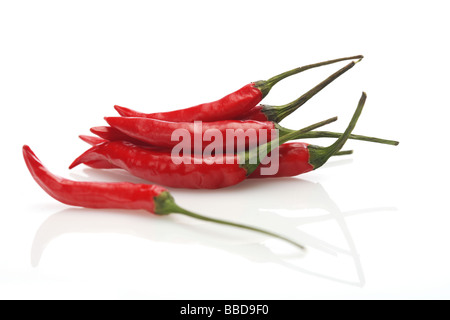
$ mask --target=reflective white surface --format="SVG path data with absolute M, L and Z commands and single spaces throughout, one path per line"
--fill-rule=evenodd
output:
M 425 7 L 407 2 L 378 2 L 373 7 L 356 2 L 322 5 L 303 5 L 294 1 L 272 6 L 262 1 L 219 4 L 197 1 L 203 12 L 184 3 L 151 5 L 146 3 L 94 5 L 82 2 L 74 8 L 56 2 L 44 1 L 37 5 L 30 1 L 26 7 L 11 3 L 0 5 L 0 26 L 12 31 L 0 35 L 8 50 L 0 52 L 2 66 L 0 76 L 3 123 L 0 128 L 3 139 L 0 228 L 0 298 L 87 299 L 109 298 L 196 299 L 435 298 L 450 298 L 450 258 L 448 253 L 450 217 L 448 207 L 448 135 L 447 130 L 449 51 L 445 33 L 449 28 L 442 0 Z M 297 178 L 253 180 L 222 190 L 171 190 L 179 205 L 199 213 L 261 227 L 290 237 L 308 246 L 305 254 L 286 243 L 250 232 L 176 216 L 157 217 L 142 211 L 94 210 L 68 207 L 57 202 L 44 193 L 29 176 L 21 156 L 21 146 L 28 143 L 51 171 L 74 180 L 143 182 L 120 170 L 66 169 L 72 160 L 88 147 L 76 135 L 89 133 L 89 127 L 104 124 L 102 117 L 115 114 L 112 106 L 118 104 L 148 112 L 188 106 L 218 98 L 250 81 L 262 79 L 299 65 L 355 54 L 366 54 L 365 59 L 281 124 L 294 129 L 338 114 L 339 121 L 328 129 L 342 132 L 350 119 L 363 89 L 368 93 L 368 101 L 354 133 L 401 140 L 398 147 L 351 141 L 345 146 L 356 154 L 332 159 L 325 167 Z M 272 90 L 264 103 L 275 105 L 289 102 L 344 64 L 311 71 L 284 81 Z M 326 145 L 333 140 L 323 139 L 312 143 Z M 414 18 L 419 14 L 425 20 L 419 26 Z

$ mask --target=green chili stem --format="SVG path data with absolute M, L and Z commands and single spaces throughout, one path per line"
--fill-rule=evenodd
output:
M 353 150 L 345 150 L 337 152 L 332 156 L 340 156 L 353 154 Z
M 265 230 L 250 226 L 219 219 L 213 218 L 208 217 L 194 213 L 184 209 L 173 203 L 172 209 L 174 213 L 185 215 L 193 218 L 206 221 L 228 226 L 235 227 L 256 232 L 269 236 L 280 239 L 289 243 L 303 250 L 307 250 L 304 246 L 292 240 L 280 235 Z
M 268 94 L 273 86 L 280 81 L 288 77 L 302 72 L 310 69 L 331 64 L 336 63 L 341 61 L 352 60 L 360 60 L 364 58 L 361 54 L 356 56 L 348 57 L 331 60 L 308 65 L 296 68 L 280 74 L 273 77 L 265 81 L 257 81 L 254 86 L 261 90 L 263 98 Z
M 165 215 L 174 214 L 180 214 L 191 217 L 197 219 L 215 223 L 248 230 L 257 232 L 273 237 L 283 240 L 303 250 L 306 250 L 304 246 L 294 241 L 280 235 L 264 230 L 258 228 L 224 220 L 208 217 L 189 211 L 177 205 L 172 195 L 168 191 L 164 191 L 157 196 L 153 198 L 154 202 L 154 213 L 161 216 Z
M 363 92 L 358 104 L 357 108 L 347 128 L 344 133 L 340 136 L 338 140 L 331 145 L 327 147 L 323 148 L 319 147 L 319 148 L 315 147 L 310 149 L 310 158 L 309 163 L 316 169 L 325 164 L 327 160 L 342 148 L 350 136 L 352 131 L 355 127 L 361 113 L 363 109 L 367 96 L 365 92 Z
M 244 157 L 245 161 L 240 166 L 245 169 L 249 176 L 259 165 L 261 161 L 259 149 L 261 148 L 265 148 L 266 154 L 270 153 L 273 148 L 278 146 L 290 140 L 300 139 L 304 133 L 308 132 L 333 122 L 337 120 L 337 116 L 332 118 L 328 119 L 314 124 L 299 130 L 295 131 L 288 129 L 283 128 L 277 124 L 275 127 L 280 130 L 280 137 L 277 139 L 271 141 L 239 155 L 238 154 L 238 158 Z
M 301 96 L 297 99 L 287 104 L 279 106 L 274 106 L 264 105 L 262 111 L 266 115 L 269 121 L 280 122 L 299 108 L 308 101 L 319 92 L 336 79 L 350 69 L 358 62 L 353 61 L 347 65 L 339 70 L 317 85 Z
M 287 130 L 285 134 L 281 135 L 279 139 L 279 144 L 282 144 L 290 140 L 301 138 L 304 134 L 313 130 L 331 123 L 337 121 L 338 117 L 333 117 L 326 120 L 321 121 L 306 127 L 299 130 L 293 130 L 285 129 L 283 130 Z M 271 145 L 272 142 L 268 142 L 267 145 Z M 276 127 L 278 128 L 276 129 L 280 128 L 282 127 Z
M 397 141 L 378 138 L 361 135 L 350 134 L 349 139 L 364 141 L 390 145 L 396 146 L 400 143 Z M 311 132 L 304 133 L 301 138 L 303 139 L 310 138 L 324 138 L 322 137 L 331 138 L 337 138 L 342 137 L 343 133 L 332 132 L 328 131 L 309 131 Z

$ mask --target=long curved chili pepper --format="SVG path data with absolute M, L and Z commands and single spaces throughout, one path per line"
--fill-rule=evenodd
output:
M 362 54 L 357 56 L 347 57 L 313 64 L 297 68 L 283 73 L 264 81 L 259 81 L 253 82 L 230 94 L 216 101 L 202 104 L 192 107 L 168 112 L 147 114 L 143 113 L 139 113 L 130 109 L 115 105 L 115 109 L 123 116 L 144 117 L 175 122 L 179 121 L 182 122 L 203 121 L 207 122 L 234 119 L 238 119 L 257 105 L 269 92 L 274 85 L 280 81 L 292 75 L 314 68 L 346 60 L 359 60 L 363 58 Z
M 126 170 L 135 176 L 169 186 L 180 188 L 207 189 L 223 188 L 237 184 L 246 179 L 259 165 L 261 161 L 259 157 L 259 148 L 265 147 L 268 153 L 277 146 L 271 142 L 252 150 L 234 155 L 219 155 L 219 161 L 213 161 L 196 156 L 185 156 L 185 161 L 175 165 L 170 154 L 155 150 L 148 150 L 126 142 L 116 141 L 93 147 L 76 159 L 70 166 L 70 169 L 82 163 L 101 160 L 110 162 L 116 166 Z M 354 128 L 364 106 L 366 96 L 364 92 L 357 108 L 346 130 L 338 140 L 328 147 L 310 149 L 309 163 L 314 169 L 322 166 L 332 156 L 340 151 Z M 335 120 L 330 119 L 284 136 L 279 139 L 279 143 L 282 144 L 290 140 L 300 138 L 304 133 Z
M 90 208 L 142 209 L 160 216 L 167 215 L 173 213 L 185 215 L 193 218 L 261 233 L 287 242 L 303 250 L 306 249 L 300 244 L 287 238 L 271 232 L 254 227 L 201 215 L 192 212 L 182 208 L 176 204 L 174 199 L 167 189 L 156 185 L 142 184 L 137 184 L 125 182 L 114 183 L 98 182 L 81 182 L 69 180 L 52 174 L 42 163 L 28 146 L 23 146 L 23 155 L 27 166 L 32 176 L 41 188 L 56 200 L 68 205 Z
M 222 140 L 223 151 L 227 150 L 227 143 L 232 143 L 234 147 L 240 148 L 245 146 L 237 143 L 245 144 L 248 148 L 249 139 L 240 139 L 235 143 L 234 139 L 230 142 L 229 141 L 227 132 L 231 129 L 233 133 L 237 130 L 243 130 L 242 132 L 254 133 L 253 137 L 257 144 L 260 140 L 261 131 L 265 133 L 269 140 L 271 140 L 270 130 L 278 129 L 280 137 L 294 131 L 287 129 L 273 122 L 269 121 L 264 122 L 251 120 L 244 121 L 238 120 L 231 120 L 199 123 L 191 122 L 174 122 L 148 118 L 114 117 L 105 117 L 105 119 L 110 126 L 120 131 L 127 136 L 154 146 L 172 148 L 180 143 L 178 140 L 173 139 L 174 130 L 182 130 L 189 135 L 189 140 L 194 151 L 201 151 L 212 142 L 204 141 L 203 137 L 213 130 L 219 134 Z M 196 134 L 200 136 L 202 141 L 198 141 L 198 146 L 194 143 Z

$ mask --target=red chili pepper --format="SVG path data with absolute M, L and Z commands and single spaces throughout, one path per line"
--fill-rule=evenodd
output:
M 261 131 L 266 132 L 266 138 L 270 141 L 270 130 L 278 129 L 280 138 L 281 137 L 294 131 L 287 129 L 271 121 L 237 120 L 209 122 L 203 123 L 199 127 L 197 132 L 202 139 L 197 147 L 194 142 L 195 138 L 196 126 L 194 122 L 171 122 L 147 118 L 105 117 L 105 120 L 113 127 L 103 127 L 114 129 L 120 133 L 117 135 L 124 138 L 114 139 L 107 139 L 113 141 L 119 140 L 128 141 L 138 145 L 147 144 L 157 147 L 172 148 L 180 142 L 172 139 L 173 132 L 178 129 L 182 129 L 189 133 L 189 139 L 191 143 L 191 149 L 197 152 L 202 150 L 212 142 L 203 140 L 203 138 L 211 129 L 218 130 L 222 139 L 223 151 L 227 153 L 227 130 L 243 130 L 243 132 L 254 131 L 254 139 L 257 144 L 260 140 Z M 339 138 L 341 134 L 327 131 L 310 131 L 301 138 L 310 138 L 331 137 Z M 350 135 L 350 139 L 369 141 L 386 144 L 397 145 L 397 141 L 388 140 L 358 135 Z M 235 148 L 249 147 L 249 139 L 239 139 L 235 142 L 233 138 L 231 142 Z M 103 138 L 108 138 L 104 134 Z M 135 139 L 139 143 L 134 143 Z
M 319 92 L 336 79 L 354 66 L 358 61 L 354 61 L 342 68 L 314 87 L 297 99 L 285 105 L 277 106 L 265 105 L 261 104 L 256 106 L 247 112 L 240 115 L 235 119 L 242 120 L 271 121 L 279 122 L 292 113 L 308 101 Z M 146 114 L 122 107 L 118 106 L 115 106 L 116 110 L 124 117 L 135 117 L 152 118 L 151 114 Z M 222 119 L 226 121 L 230 119 Z
M 27 166 L 31 174 L 40 187 L 56 200 L 69 205 L 90 208 L 138 209 L 142 209 L 157 215 L 167 215 L 172 213 L 176 213 L 202 220 L 240 228 L 257 232 L 286 241 L 299 248 L 304 249 L 303 246 L 289 239 L 274 233 L 250 226 L 213 218 L 206 217 L 189 211 L 182 208 L 176 204 L 171 194 L 164 188 L 156 185 L 142 184 L 137 184 L 124 182 L 116 183 L 94 182 L 81 182 L 69 180 L 52 174 L 42 163 L 28 146 L 23 146 L 23 155 Z
M 250 120 L 247 121 L 235 120 L 196 123 L 194 122 L 171 122 L 162 120 L 147 118 L 106 117 L 104 118 L 110 126 L 120 131 L 125 135 L 154 146 L 172 148 L 181 142 L 173 139 L 173 133 L 177 130 L 184 130 L 184 132 L 189 134 L 189 138 L 191 149 L 197 152 L 202 150 L 212 142 L 203 141 L 203 137 L 212 130 L 218 133 L 222 139 L 221 145 L 225 153 L 227 149 L 227 143 L 232 143 L 233 147 L 240 148 L 249 146 L 249 139 L 240 139 L 229 141 L 227 131 L 243 130 L 243 133 L 248 132 L 250 136 L 254 132 L 253 138 L 257 144 L 260 140 L 260 136 L 261 132 L 266 133 L 267 141 L 271 141 L 271 130 L 278 129 L 280 137 L 294 131 L 282 127 L 273 122 L 267 121 L 263 122 Z M 201 140 L 196 145 L 195 138 L 196 132 Z M 184 140 L 188 138 L 183 136 Z
M 211 162 L 198 156 L 186 156 L 186 163 L 175 164 L 172 160 L 170 154 L 155 150 L 150 150 L 124 142 L 117 141 L 99 145 L 90 149 L 74 161 L 70 167 L 70 169 L 82 163 L 101 160 L 106 161 L 128 171 L 135 176 L 169 186 L 181 188 L 197 188 L 210 189 L 228 187 L 239 183 L 256 170 L 262 159 L 249 158 L 259 154 L 259 148 L 235 155 L 219 155 L 222 163 Z M 349 126 L 339 139 L 329 147 L 310 149 L 309 163 L 315 168 L 322 166 L 328 159 L 339 151 L 349 137 L 357 121 L 365 103 L 366 95 L 363 93 Z M 304 133 L 335 120 L 334 118 L 288 134 L 279 139 L 280 144 L 301 137 Z M 270 153 L 273 144 L 269 142 L 265 146 Z
M 332 60 L 309 65 L 297 68 L 283 73 L 273 77 L 265 81 L 258 81 L 251 83 L 219 100 L 213 102 L 201 104 L 190 108 L 182 109 L 169 112 L 148 114 L 140 113 L 124 107 L 116 106 L 114 107 L 122 116 L 143 117 L 176 122 L 182 122 L 203 121 L 208 122 L 233 119 L 238 119 L 244 114 L 248 112 L 258 104 L 270 91 L 273 86 L 280 81 L 290 76 L 304 71 L 309 69 L 347 60 L 359 60 L 363 58 L 362 54 L 357 56 L 349 57 Z

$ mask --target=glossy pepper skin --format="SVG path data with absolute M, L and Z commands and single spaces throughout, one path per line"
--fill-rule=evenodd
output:
M 253 82 L 230 94 L 216 101 L 202 104 L 193 107 L 167 112 L 146 114 L 116 105 L 115 108 L 120 115 L 126 117 L 143 117 L 176 122 L 186 122 L 201 121 L 208 122 L 234 119 L 238 119 L 257 105 L 270 91 L 275 84 L 284 79 L 292 75 L 297 74 L 310 69 L 338 62 L 348 60 L 363 59 L 362 55 L 348 57 L 326 61 L 300 67 L 283 73 L 264 81 L 264 80 Z
M 45 167 L 28 146 L 23 146 L 23 153 L 24 159 L 32 176 L 42 189 L 55 199 L 65 204 L 75 206 L 90 208 L 110 208 L 133 209 L 143 209 L 151 212 L 155 212 L 155 207 L 154 198 L 167 191 L 165 188 L 154 185 L 126 183 L 128 182 L 114 183 L 78 182 L 62 178 L 53 174 Z
M 313 166 L 309 163 L 309 151 L 308 147 L 313 147 L 307 143 L 297 142 L 292 143 L 286 143 L 280 146 L 279 147 L 279 169 L 277 173 L 273 175 L 263 175 L 261 172 L 261 168 L 266 168 L 270 165 L 261 163 L 255 171 L 247 177 L 249 178 L 268 178 L 287 177 L 291 177 L 306 173 L 314 170 Z M 105 160 L 94 160 L 83 162 L 87 166 L 98 169 L 109 169 L 118 168 L 118 167 Z M 92 146 L 98 145 L 108 141 L 96 137 L 84 136 L 80 136 L 81 139 Z M 337 155 L 347 155 L 353 153 L 350 149 L 349 151 L 343 151 L 336 154 Z
M 227 148 L 227 129 L 232 131 L 241 130 L 255 133 L 256 143 L 260 141 L 260 135 L 261 131 L 265 132 L 267 140 L 271 140 L 271 130 L 280 129 L 280 134 L 285 134 L 291 132 L 292 130 L 285 129 L 277 125 L 273 122 L 267 121 L 263 122 L 250 120 L 246 121 L 234 120 L 196 123 L 192 122 L 177 122 L 157 120 L 157 119 L 133 117 L 106 117 L 105 119 L 111 127 L 134 139 L 150 145 L 166 148 L 172 148 L 181 142 L 172 138 L 173 133 L 177 130 L 182 130 L 189 134 L 189 139 L 191 143 L 191 150 L 202 151 L 207 145 L 211 144 L 211 141 L 203 141 L 203 137 L 212 130 L 218 132 L 223 139 L 221 143 L 225 151 Z M 233 146 L 240 147 L 248 146 L 248 139 L 241 139 L 236 142 L 232 141 Z M 194 144 L 196 131 L 201 140 L 198 145 Z
M 137 177 L 159 184 L 171 187 L 197 189 L 212 189 L 221 188 L 233 185 L 245 180 L 247 172 L 237 164 L 237 155 L 232 155 L 228 156 L 224 155 L 224 160 L 222 164 L 210 163 L 199 156 L 193 156 L 188 159 L 190 163 L 175 164 L 172 160 L 170 153 L 163 151 L 148 149 L 122 141 L 113 141 L 104 143 L 93 147 L 80 156 L 71 164 L 70 169 L 82 163 L 89 165 L 94 164 L 99 162 L 103 163 L 107 162 L 114 166 L 125 170 Z M 200 163 L 194 164 L 195 158 L 199 159 Z M 229 161 L 233 164 L 227 164 L 227 157 L 231 157 Z
M 261 169 L 268 166 L 261 163 L 259 167 L 248 177 L 251 178 L 268 178 L 287 177 L 291 177 L 306 173 L 314 170 L 314 166 L 309 162 L 310 159 L 309 144 L 300 142 L 295 142 L 291 143 L 287 143 L 280 146 L 278 150 L 279 154 L 279 169 L 277 173 L 273 175 L 261 175 Z
M 71 164 L 70 168 L 86 162 L 107 161 L 111 164 L 126 170 L 137 177 L 174 187 L 199 189 L 197 188 L 211 189 L 227 187 L 237 184 L 245 180 L 252 172 L 256 170 L 261 161 L 259 157 L 259 147 L 251 152 L 239 153 L 235 155 L 219 154 L 222 159 L 221 163 L 208 161 L 211 159 L 198 158 L 200 163 L 195 164 L 196 156 L 186 157 L 186 161 L 177 164 L 173 162 L 170 154 L 161 151 L 142 148 L 126 142 L 116 141 L 94 146 L 79 157 Z M 362 111 L 366 97 L 363 93 L 357 108 L 346 130 L 335 143 L 328 147 L 311 149 L 310 164 L 315 168 L 320 167 L 332 156 L 339 152 L 351 134 Z M 334 121 L 338 118 L 331 118 L 303 129 L 286 134 L 279 139 L 279 143 L 282 144 L 290 140 L 301 138 L 303 134 L 307 133 L 319 127 Z M 271 141 L 265 145 L 267 152 L 271 152 L 278 145 L 272 145 Z
M 285 143 L 279 147 L 279 168 L 277 173 L 272 175 L 265 175 L 261 174 L 261 169 L 269 167 L 269 165 L 261 163 L 253 173 L 248 176 L 248 178 L 268 178 L 291 177 L 306 173 L 315 169 L 309 162 L 309 153 L 308 144 L 304 143 Z M 110 169 L 119 168 L 107 160 L 98 159 L 96 160 L 86 160 L 82 163 L 92 168 L 101 169 Z M 106 142 L 105 140 L 100 142 L 92 137 L 79 136 L 85 141 L 93 146 Z

